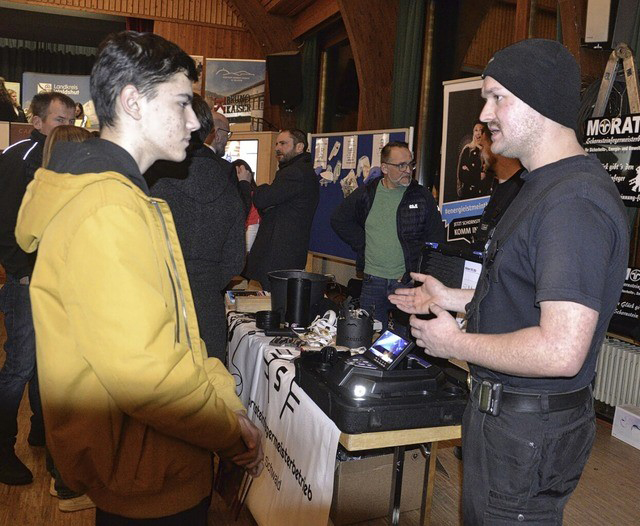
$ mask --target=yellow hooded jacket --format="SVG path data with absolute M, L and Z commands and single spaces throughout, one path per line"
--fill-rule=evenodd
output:
M 199 332 L 187 275 L 171 213 L 166 202 L 151 198 L 122 174 L 111 172 L 70 175 L 40 169 L 29 185 L 18 216 L 16 239 L 25 252 L 39 251 L 30 289 L 37 346 L 37 360 L 48 447 L 65 482 L 74 490 L 86 492 L 102 510 L 134 518 L 155 517 L 177 513 L 196 505 L 210 493 L 212 474 L 210 451 L 226 450 L 227 456 L 242 450 L 239 427 L 234 411 L 244 409 L 235 392 L 235 381 L 219 360 L 207 357 Z

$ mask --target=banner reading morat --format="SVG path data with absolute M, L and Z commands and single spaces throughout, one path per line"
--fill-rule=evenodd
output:
M 594 118 L 587 120 L 586 125 L 584 145 L 586 151 L 595 155 L 600 161 L 611 176 L 619 191 L 622 199 L 626 206 L 635 207 L 640 207 L 640 114 L 635 114 L 620 117 L 604 118 Z

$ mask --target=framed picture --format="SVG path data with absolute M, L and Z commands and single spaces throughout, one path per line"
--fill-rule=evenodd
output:
M 484 104 L 481 94 L 482 79 L 478 77 L 473 78 L 444 82 L 444 106 L 439 198 L 439 203 L 447 231 L 447 242 L 466 242 L 470 243 L 490 194 L 492 181 L 486 174 L 478 142 L 484 126 L 478 120 Z

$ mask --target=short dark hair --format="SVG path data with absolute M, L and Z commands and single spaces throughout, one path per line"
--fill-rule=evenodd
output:
M 308 147 L 307 137 L 306 133 L 299 129 L 295 128 L 289 128 L 285 129 L 281 129 L 280 133 L 287 132 L 292 136 L 294 148 L 298 143 L 302 143 L 304 147 L 302 151 L 306 151 Z
M 156 97 L 156 86 L 167 81 L 177 73 L 182 72 L 194 83 L 198 78 L 195 63 L 191 57 L 175 44 L 157 35 L 150 33 L 140 33 L 133 31 L 123 31 L 108 36 L 100 46 L 97 58 L 92 70 L 90 85 L 92 97 L 101 126 L 113 126 L 116 118 L 115 102 L 124 87 L 130 84 L 136 87 L 140 93 L 150 99 Z
M 200 126 L 199 130 L 192 132 L 191 140 L 193 144 L 200 145 L 204 144 L 205 140 L 213 128 L 214 122 L 211 110 L 205 99 L 195 92 L 192 101 L 192 108 L 199 122 Z
M 394 148 L 402 148 L 410 150 L 407 142 L 401 141 L 391 141 L 384 146 L 381 151 L 380 155 L 382 163 L 387 163 L 391 154 L 391 150 Z
M 31 101 L 30 108 L 30 112 L 32 116 L 37 116 L 44 120 L 48 114 L 50 104 L 56 99 L 68 108 L 75 110 L 75 102 L 65 94 L 57 92 L 43 92 L 35 95 Z

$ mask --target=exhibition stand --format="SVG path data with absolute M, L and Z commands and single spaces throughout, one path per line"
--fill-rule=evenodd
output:
M 302 352 L 295 347 L 271 345 L 273 338 L 256 328 L 254 319 L 245 314 L 232 312 L 228 314 L 229 336 L 227 363 L 229 371 L 236 379 L 237 393 L 248 410 L 248 415 L 264 432 L 265 469 L 261 477 L 254 481 L 246 502 L 256 522 L 261 526 L 272 526 L 284 524 L 327 525 L 330 518 L 331 501 L 334 496 L 334 478 L 338 445 L 348 452 L 356 452 L 394 448 L 393 475 L 389 492 L 390 524 L 398 524 L 404 452 L 407 446 L 425 444 L 424 451 L 431 451 L 424 469 L 424 485 L 421 501 L 421 525 L 428 524 L 436 463 L 437 446 L 439 441 L 461 438 L 460 425 L 427 427 L 414 429 L 344 434 L 295 381 L 295 367 L 293 361 Z M 363 491 L 374 482 L 363 477 L 361 487 Z

